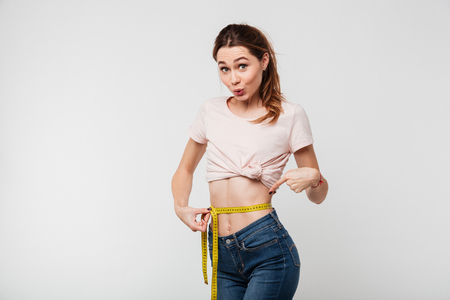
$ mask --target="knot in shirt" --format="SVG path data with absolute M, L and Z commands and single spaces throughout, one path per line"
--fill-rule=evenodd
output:
M 243 167 L 243 172 L 245 176 L 251 179 L 253 179 L 260 180 L 262 173 L 262 168 L 260 163 L 256 161 L 251 161 L 249 164 Z

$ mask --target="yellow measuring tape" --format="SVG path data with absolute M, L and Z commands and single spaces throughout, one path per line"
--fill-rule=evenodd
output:
M 218 252 L 218 226 L 217 215 L 222 214 L 239 213 L 250 212 L 268 209 L 272 208 L 271 202 L 266 204 L 262 204 L 250 206 L 240 207 L 234 207 L 214 208 L 212 205 L 210 213 L 212 218 L 213 224 L 213 238 L 212 260 L 213 268 L 212 275 L 211 298 L 213 300 L 217 300 L 217 274 Z M 208 284 L 207 271 L 207 235 L 206 231 L 201 233 L 202 243 L 202 261 L 203 275 L 205 284 Z

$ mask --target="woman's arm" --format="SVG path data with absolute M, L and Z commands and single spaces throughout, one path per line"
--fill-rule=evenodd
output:
M 285 181 L 294 192 L 299 193 L 305 190 L 308 198 L 311 202 L 318 204 L 322 203 L 325 199 L 328 191 L 328 183 L 322 174 L 321 179 L 324 183 L 314 188 L 311 187 L 318 185 L 320 178 L 320 172 L 313 145 L 309 145 L 296 151 L 294 155 L 298 168 L 289 170 L 273 185 L 269 191 L 269 193 L 273 193 Z
M 174 209 L 178 217 L 194 232 L 198 230 L 205 232 L 206 230 L 207 224 L 209 217 L 209 210 L 206 208 L 192 208 L 188 206 L 189 198 L 192 186 L 194 172 L 198 164 L 206 151 L 206 144 L 200 144 L 191 139 L 189 139 L 184 152 L 180 163 L 172 179 L 172 192 L 174 200 Z M 197 222 L 196 218 L 198 214 L 206 214 L 205 218 Z
M 314 149 L 312 144 L 295 152 L 294 155 L 298 168 L 300 168 L 296 170 L 305 169 L 305 173 L 309 179 L 308 182 L 309 186 L 306 188 L 306 192 L 308 199 L 314 203 L 318 204 L 322 203 L 325 199 L 328 191 L 328 183 L 326 179 L 322 176 L 320 176 L 320 171 L 316 157 Z M 323 180 L 323 184 L 318 186 L 319 180 Z M 312 188 L 312 186 L 317 186 L 316 188 Z

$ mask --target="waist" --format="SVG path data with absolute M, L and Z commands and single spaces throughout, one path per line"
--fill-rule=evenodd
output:
M 272 197 L 269 193 L 269 189 L 258 180 L 240 176 L 213 181 L 209 183 L 210 198 L 211 204 L 215 207 L 230 207 L 247 206 L 271 202 Z
M 219 233 L 218 238 L 219 244 L 225 244 L 229 246 L 231 242 L 238 241 L 243 241 L 252 235 L 256 232 L 265 228 L 269 226 L 275 226 L 281 229 L 283 226 L 279 219 L 275 209 L 273 208 L 271 212 L 259 218 L 238 231 L 232 234 L 221 236 Z M 211 228 L 208 228 L 208 237 L 211 243 L 213 233 Z
M 209 183 L 210 193 L 210 202 L 213 207 L 240 207 L 271 203 L 272 196 L 267 192 L 270 190 L 259 181 L 240 176 L 214 181 Z M 218 214 L 218 231 L 219 235 L 226 235 L 231 234 L 241 229 L 272 211 L 270 208 L 262 211 L 255 211 L 246 213 L 228 214 Z

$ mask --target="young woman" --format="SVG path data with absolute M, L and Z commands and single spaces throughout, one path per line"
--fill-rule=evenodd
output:
M 305 191 L 310 201 L 319 204 L 324 201 L 328 190 L 328 183 L 320 172 L 313 146 L 313 140 L 308 118 L 300 105 L 285 101 L 281 92 L 275 54 L 271 45 L 261 31 L 249 25 L 231 24 L 224 28 L 216 38 L 213 52 L 213 56 L 218 65 L 221 80 L 234 96 L 214 98 L 203 103 L 189 132 L 190 137 L 178 168 L 172 180 L 175 214 L 193 231 L 206 232 L 209 219 L 213 217 L 209 231 L 209 249 L 213 264 L 212 298 L 221 299 L 292 299 L 298 285 L 300 262 L 296 246 L 271 205 L 272 198 L 279 186 L 285 182 L 296 194 Z M 207 181 L 209 185 L 211 208 L 193 208 L 188 206 L 194 171 L 206 151 L 207 155 Z M 284 168 L 291 154 L 295 157 L 298 168 L 290 170 L 283 175 Z M 215 228 L 219 236 L 213 234 Z M 215 279 L 217 275 L 217 290 Z

